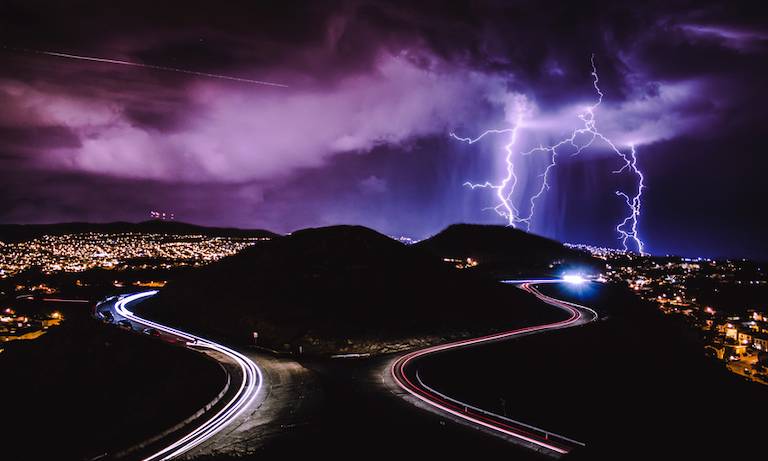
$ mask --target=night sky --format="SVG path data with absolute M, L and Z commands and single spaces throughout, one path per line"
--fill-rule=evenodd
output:
M 506 175 L 504 157 L 509 135 L 489 135 L 471 146 L 451 138 L 449 134 L 474 137 L 488 129 L 509 129 L 523 114 L 513 155 L 519 182 L 512 202 L 524 212 L 547 164 L 547 156 L 519 155 L 535 146 L 556 143 L 584 124 L 577 115 L 597 100 L 589 63 L 593 52 L 604 100 L 595 113 L 597 128 L 626 152 L 633 143 L 645 181 L 639 231 L 649 253 L 768 258 L 764 221 L 768 161 L 763 153 L 768 103 L 768 22 L 763 12 L 738 2 L 567 2 L 455 1 L 381 2 L 279 2 L 257 1 L 183 2 L 152 1 L 110 2 L 3 0 L 0 13 L 0 223 L 147 220 L 150 210 L 173 211 L 179 220 L 201 224 L 267 228 L 278 232 L 339 223 L 363 224 L 388 234 L 423 238 L 454 222 L 506 223 L 488 208 L 496 205 L 494 190 L 468 189 L 463 182 L 498 182 Z M 537 204 L 531 231 L 567 242 L 620 246 L 614 228 L 628 210 L 616 191 L 634 187 L 631 177 L 611 173 L 623 164 L 606 146 L 597 143 L 577 156 L 561 155 L 549 179 L 552 187 Z M 30 50 L 90 56 L 284 84 L 286 88 L 123 65 L 55 57 Z

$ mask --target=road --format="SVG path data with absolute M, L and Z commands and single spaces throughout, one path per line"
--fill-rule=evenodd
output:
M 199 424 L 195 428 L 184 435 L 145 455 L 142 459 L 146 461 L 170 460 L 188 452 L 235 423 L 241 415 L 249 410 L 261 395 L 264 382 L 263 372 L 255 362 L 239 352 L 217 343 L 137 316 L 129 308 L 132 304 L 140 302 L 156 294 L 155 290 L 118 297 L 98 305 L 96 313 L 103 316 L 105 312 L 109 312 L 114 322 L 128 321 L 134 330 L 153 329 L 164 338 L 186 343 L 187 347 L 197 351 L 212 351 L 222 355 L 238 366 L 241 372 L 237 378 L 241 382 L 232 384 L 235 390 L 226 395 L 227 400 L 223 406 L 216 406 L 217 410 L 211 416 L 203 415 L 205 421 L 201 424 L 196 421 L 190 424 Z
M 580 284 L 582 280 L 516 280 L 503 282 L 517 285 L 547 304 L 560 308 L 570 314 L 567 319 L 556 322 L 522 328 L 426 348 L 409 353 L 395 360 L 390 367 L 391 376 L 395 384 L 409 396 L 416 399 L 413 402 L 454 420 L 505 437 L 542 452 L 556 456 L 566 454 L 583 443 L 525 423 L 493 413 L 458 400 L 442 393 L 422 381 L 418 368 L 419 361 L 427 357 L 458 349 L 496 341 L 506 340 L 536 333 L 580 325 L 596 320 L 599 315 L 590 308 L 553 298 L 542 293 L 535 288 L 534 284 L 571 282 Z
M 758 354 L 754 354 L 744 357 L 737 361 L 731 362 L 729 361 L 725 363 L 728 370 L 747 379 L 764 385 L 768 385 L 768 381 L 766 381 L 756 374 L 753 366 L 758 360 Z

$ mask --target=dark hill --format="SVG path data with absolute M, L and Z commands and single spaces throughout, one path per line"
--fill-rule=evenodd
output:
M 414 338 L 451 336 L 512 327 L 521 323 L 556 317 L 560 314 L 544 308 L 521 291 L 467 271 L 457 270 L 418 248 L 409 247 L 369 229 L 356 226 L 336 226 L 304 230 L 247 249 L 238 254 L 201 269 L 169 285 L 154 299 L 146 303 L 144 310 L 148 315 L 206 334 L 249 342 L 252 331 L 258 331 L 260 344 L 275 348 L 295 348 L 301 344 L 307 352 L 380 351 L 394 344 Z
M 150 220 L 138 223 L 121 222 L 101 223 L 85 223 L 81 222 L 46 224 L 0 224 L 0 241 L 7 242 L 17 242 L 29 240 L 45 235 L 60 235 L 93 232 L 112 234 L 133 232 L 134 233 L 149 233 L 187 235 L 201 235 L 227 237 L 274 237 L 278 235 L 269 231 L 257 229 L 250 230 L 243 229 L 200 226 L 181 222 L 173 221 Z
M 496 225 L 454 224 L 432 237 L 416 244 L 417 247 L 442 258 L 465 259 L 469 257 L 479 261 L 478 269 L 498 277 L 513 276 L 517 274 L 532 275 L 552 272 L 550 264 L 570 266 L 597 266 L 597 262 L 590 256 L 580 251 L 568 248 L 556 241 L 522 231 L 514 228 Z

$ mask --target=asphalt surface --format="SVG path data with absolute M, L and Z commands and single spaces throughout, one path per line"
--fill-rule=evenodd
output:
M 280 357 L 252 350 L 242 350 L 243 355 L 259 364 L 265 377 L 262 395 L 257 402 L 213 438 L 186 454 L 181 459 L 228 457 L 238 458 L 259 453 L 271 442 L 279 437 L 283 437 L 304 428 L 311 423 L 312 415 L 320 400 L 320 391 L 315 374 L 299 363 L 288 357 Z
M 404 355 L 392 361 L 389 366 L 389 374 L 391 385 L 395 390 L 401 390 L 400 395 L 420 407 L 437 413 L 456 422 L 469 425 L 477 429 L 489 432 L 542 453 L 558 457 L 568 453 L 575 448 L 584 445 L 583 443 L 537 427 L 470 405 L 439 391 L 436 386 L 424 382 L 419 373 L 419 362 L 436 355 L 448 353 L 455 350 L 493 342 L 513 339 L 532 334 L 581 325 L 596 320 L 598 316 L 596 312 L 590 308 L 553 298 L 538 291 L 533 284 L 546 283 L 564 283 L 560 280 L 519 280 L 504 282 L 514 284 L 535 296 L 545 303 L 561 309 L 569 315 L 566 319 L 556 322 L 528 327 L 421 349 Z
M 139 452 L 141 460 L 237 458 L 256 456 L 263 460 L 287 455 L 303 456 L 332 450 L 342 459 L 357 457 L 358 447 L 380 442 L 381 437 L 405 438 L 401 427 L 410 427 L 409 433 L 419 441 L 440 440 L 446 454 L 466 449 L 471 452 L 497 446 L 493 439 L 535 450 L 539 454 L 561 456 L 582 443 L 464 403 L 440 391 L 438 383 L 425 383 L 419 373 L 419 363 L 434 354 L 443 354 L 455 349 L 583 324 L 598 317 L 591 309 L 541 294 L 531 283 L 556 283 L 551 280 L 540 281 L 510 281 L 547 303 L 561 309 L 569 315 L 565 320 L 427 348 L 394 358 L 304 360 L 287 356 L 278 356 L 253 349 L 233 350 L 222 345 L 139 317 L 131 312 L 130 306 L 156 293 L 147 292 L 113 298 L 97 305 L 97 315 L 124 327 L 180 344 L 218 359 L 230 376 L 230 389 L 216 406 L 201 417 Z M 458 424 L 455 430 L 444 425 L 449 421 L 471 426 L 479 431 L 464 432 Z M 335 441 L 338 431 L 346 433 L 345 450 L 340 451 Z M 385 422 L 396 415 L 401 422 L 404 416 L 410 423 L 396 425 Z M 453 449 L 442 434 L 452 434 Z M 383 421 L 377 427 L 370 418 Z M 501 437 L 486 438 L 488 433 Z
M 215 405 L 207 412 L 189 423 L 182 429 L 171 434 L 160 443 L 153 443 L 150 451 L 143 449 L 139 451 L 142 461 L 156 461 L 176 458 L 194 449 L 233 425 L 240 424 L 262 403 L 264 396 L 264 375 L 262 370 L 253 360 L 239 352 L 222 345 L 137 316 L 130 310 L 133 304 L 140 302 L 157 293 L 155 290 L 110 298 L 96 306 L 96 315 L 126 328 L 182 344 L 196 351 L 208 354 L 220 361 L 230 377 L 229 391 L 221 398 L 222 403 Z

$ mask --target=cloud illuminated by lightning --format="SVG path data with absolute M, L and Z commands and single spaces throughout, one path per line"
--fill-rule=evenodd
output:
M 549 162 L 541 175 L 541 186 L 529 199 L 528 213 L 524 217 L 512 203 L 512 195 L 518 182 L 514 167 L 514 153 L 513 149 L 518 137 L 518 131 L 521 127 L 525 111 L 517 103 L 516 118 L 512 128 L 487 130 L 475 138 L 460 137 L 450 132 L 451 137 L 469 144 L 473 144 L 490 134 L 509 134 L 509 140 L 505 147 L 506 176 L 498 183 L 489 182 L 479 183 L 464 182 L 471 189 L 482 188 L 495 189 L 499 204 L 492 209 L 507 220 L 508 225 L 514 227 L 523 223 L 529 232 L 537 201 L 550 189 L 549 178 L 550 172 L 557 164 L 557 157 L 561 154 L 560 149 L 565 147 L 571 151 L 571 156 L 577 155 L 592 145 L 596 140 L 600 140 L 622 159 L 623 165 L 613 174 L 620 174 L 627 171 L 637 177 L 637 190 L 630 196 L 627 192 L 616 191 L 616 195 L 623 198 L 628 208 L 628 214 L 615 228 L 624 249 L 628 251 L 630 241 L 641 254 L 644 250 L 644 243 L 639 236 L 638 226 L 642 203 L 641 199 L 644 186 L 644 177 L 637 164 L 637 153 L 634 145 L 629 146 L 630 150 L 629 154 L 625 153 L 607 137 L 597 130 L 595 112 L 602 103 L 604 95 L 599 86 L 599 78 L 593 53 L 591 59 L 593 86 L 598 97 L 595 103 L 587 107 L 578 116 L 584 125 L 573 130 L 570 136 L 553 145 L 536 147 L 519 154 L 525 156 L 537 153 L 548 153 Z

